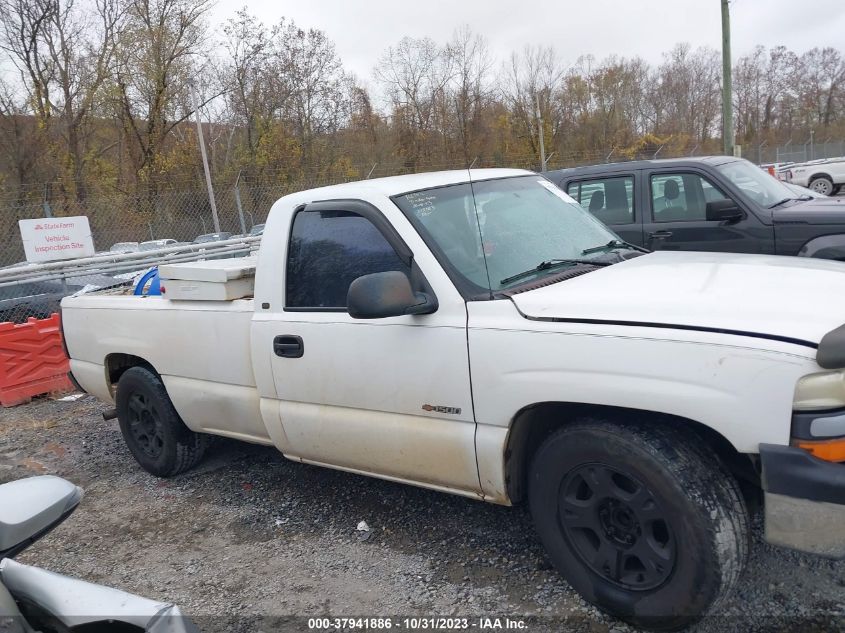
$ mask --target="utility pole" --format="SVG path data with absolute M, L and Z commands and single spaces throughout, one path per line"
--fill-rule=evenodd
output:
M 730 42 L 730 17 L 729 0 L 721 0 L 722 34 L 722 52 L 723 66 L 722 101 L 724 155 L 734 155 L 734 136 L 732 102 L 732 70 Z
M 543 125 L 540 107 L 539 94 L 535 92 L 538 126 L 538 134 L 541 159 L 541 171 L 545 172 L 547 167 L 544 144 L 544 138 Z
M 219 233 L 221 232 L 214 194 L 208 162 L 198 103 L 195 84 L 192 80 L 190 87 L 193 107 L 195 111 L 198 137 L 205 175 L 209 199 L 212 213 L 215 232 Z

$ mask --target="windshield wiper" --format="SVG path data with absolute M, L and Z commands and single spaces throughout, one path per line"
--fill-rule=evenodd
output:
M 585 249 L 581 252 L 582 255 L 586 255 L 604 250 L 607 250 L 619 248 L 625 248 L 645 253 L 650 253 L 651 251 L 642 247 L 621 240 L 615 239 L 605 244 Z
M 614 262 L 607 262 L 584 259 L 551 259 L 540 262 L 537 266 L 532 268 L 510 276 L 500 280 L 499 284 L 504 285 L 538 272 L 542 272 L 558 265 L 570 264 L 573 265 L 588 265 L 600 267 L 610 265 Z
M 768 208 L 774 208 L 793 200 L 797 199 L 793 197 L 788 197 L 790 198 L 785 198 L 769 206 Z

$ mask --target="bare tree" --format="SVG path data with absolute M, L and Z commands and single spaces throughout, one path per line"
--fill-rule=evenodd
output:
M 289 115 L 302 149 L 301 160 L 303 165 L 313 164 L 318 155 L 314 153 L 313 146 L 315 138 L 336 133 L 349 119 L 351 105 L 346 90 L 346 74 L 333 44 L 322 31 L 311 29 L 307 31 L 300 29 L 291 23 L 281 32 L 282 46 L 280 53 L 280 67 L 287 70 L 291 92 Z
M 399 139 L 400 150 L 404 153 L 406 166 L 413 167 L 431 158 L 429 143 L 432 139 L 432 134 L 437 128 L 437 104 L 445 102 L 445 88 L 452 74 L 451 61 L 444 51 L 428 38 L 416 39 L 405 37 L 394 47 L 389 47 L 380 60 L 374 74 L 387 93 L 392 109 L 392 115 Z
M 536 114 L 538 105 L 544 124 L 549 127 L 553 138 L 557 137 L 558 127 L 561 120 L 559 109 L 560 102 L 556 97 L 563 87 L 564 72 L 556 52 L 552 47 L 540 47 L 526 46 L 521 54 L 513 53 L 508 64 L 504 69 L 505 81 L 502 91 L 505 102 L 516 125 L 516 133 L 529 144 L 531 155 L 539 156 L 539 139 Z
M 0 5 L 4 14 L 2 46 L 11 56 L 29 93 L 31 102 L 41 130 L 51 135 L 51 141 L 63 164 L 64 187 L 71 190 L 77 202 L 84 202 L 87 196 L 86 167 L 92 156 L 91 140 L 93 131 L 90 117 L 98 106 L 104 85 L 113 72 L 115 40 L 122 23 L 123 9 L 117 0 L 95 0 L 92 13 L 89 7 L 77 7 L 74 0 L 1 0 Z
M 237 12 L 236 17 L 228 21 L 224 27 L 225 38 L 223 45 L 228 57 L 221 66 L 220 78 L 230 110 L 232 124 L 242 127 L 246 137 L 246 145 L 249 152 L 255 152 L 260 135 L 260 123 L 269 119 L 273 108 L 269 93 L 278 80 L 273 81 L 274 70 L 272 66 L 273 48 L 273 38 L 264 25 L 244 8 Z
M 469 163 L 474 158 L 470 155 L 484 135 L 485 125 L 484 117 L 486 108 L 496 92 L 490 74 L 493 67 L 493 59 L 490 54 L 487 40 L 478 34 L 474 34 L 468 25 L 464 25 L 455 31 L 444 52 L 450 59 L 449 66 L 454 69 L 448 88 L 447 101 L 454 109 L 454 126 L 464 160 Z
M 190 84 L 199 75 L 206 37 L 205 15 L 211 6 L 211 0 L 131 0 L 127 10 L 127 25 L 120 43 L 116 89 L 118 110 L 128 141 L 128 152 L 136 175 L 145 185 L 149 194 L 156 192 L 160 180 L 167 175 L 168 167 L 164 158 L 168 137 L 175 128 L 192 114 L 189 98 Z
M 0 165 L 7 176 L 3 185 L 15 185 L 17 189 L 34 180 L 36 167 L 43 156 L 44 149 L 38 142 L 39 137 L 35 132 L 34 118 L 29 115 L 25 99 L 17 94 L 8 83 L 0 79 L 0 155 L 2 159 Z

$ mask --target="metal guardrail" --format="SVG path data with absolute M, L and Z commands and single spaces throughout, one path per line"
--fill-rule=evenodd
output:
M 98 274 L 109 274 L 144 269 L 163 263 L 174 263 L 235 256 L 240 253 L 247 254 L 257 250 L 261 239 L 260 235 L 219 241 L 181 245 L 128 253 L 103 254 L 70 260 L 30 264 L 0 268 L 0 288 L 38 282 L 61 280 Z

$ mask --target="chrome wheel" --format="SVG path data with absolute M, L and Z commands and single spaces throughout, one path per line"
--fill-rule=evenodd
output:
M 826 178 L 817 178 L 810 183 L 809 188 L 815 192 L 826 196 L 830 196 L 833 191 L 833 185 L 831 181 Z

